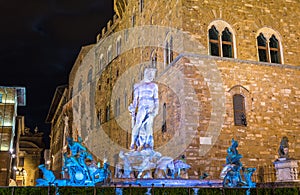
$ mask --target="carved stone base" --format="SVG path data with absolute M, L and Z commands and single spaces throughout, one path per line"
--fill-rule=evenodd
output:
M 276 173 L 276 178 L 277 178 L 276 182 L 285 182 L 296 181 L 298 178 L 298 170 L 297 172 L 298 165 L 298 161 L 296 160 L 290 160 L 282 159 L 278 159 L 278 160 L 274 162 Z
M 120 160 L 116 167 L 115 173 L 115 178 L 121 178 L 134 179 L 132 178 L 141 179 L 161 179 L 176 178 L 178 179 L 183 178 L 188 179 L 187 169 L 191 166 L 187 164 L 181 160 L 175 160 L 172 158 L 167 156 L 163 156 L 158 152 L 151 149 L 145 149 L 147 150 L 125 152 L 120 150 L 119 156 Z

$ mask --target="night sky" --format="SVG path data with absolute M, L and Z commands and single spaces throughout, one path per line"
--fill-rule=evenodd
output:
M 26 86 L 27 106 L 18 108 L 18 115 L 25 115 L 25 125 L 32 130 L 37 126 L 39 130 L 48 133 L 50 129 L 50 124 L 44 124 L 56 87 L 68 83 L 68 76 L 71 69 L 82 46 L 95 43 L 97 35 L 106 24 L 113 15 L 113 0 L 12 0 L 0 1 L 0 65 L 1 69 L 0 86 Z

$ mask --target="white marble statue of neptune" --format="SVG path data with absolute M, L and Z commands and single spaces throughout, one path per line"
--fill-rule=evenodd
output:
M 132 150 L 136 149 L 140 150 L 145 149 L 153 149 L 154 142 L 153 137 L 153 124 L 154 118 L 158 113 L 159 102 L 158 95 L 158 88 L 157 84 L 153 82 L 155 77 L 156 69 L 154 68 L 146 68 L 144 71 L 144 79 L 140 82 L 134 85 L 134 94 L 133 101 L 128 108 L 132 116 L 132 136 L 130 148 Z

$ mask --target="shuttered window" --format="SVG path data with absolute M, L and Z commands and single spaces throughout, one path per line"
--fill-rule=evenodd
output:
M 281 59 L 280 52 L 279 42 L 275 35 L 273 34 L 270 38 L 266 38 L 261 32 L 257 38 L 258 50 L 259 61 L 263 62 L 276 63 L 281 63 Z
M 244 96 L 240 95 L 241 94 L 237 94 L 233 96 L 233 101 L 234 117 L 234 121 L 235 125 L 240 126 L 247 126 L 246 116 L 245 109 L 245 101 Z
M 262 33 L 259 33 L 261 34 L 257 37 L 258 49 L 259 61 L 266 62 L 268 62 L 268 50 L 266 42 L 266 39 Z
M 215 26 L 212 26 L 210 30 L 209 28 L 209 44 L 210 54 L 213 56 L 220 56 L 219 47 L 219 33 L 217 29 L 216 30 Z
M 279 45 L 278 41 L 274 35 L 272 35 L 269 41 L 270 55 L 271 59 L 271 63 L 281 63 L 280 58 Z
M 222 47 L 223 57 L 227 57 L 232 58 L 233 56 L 233 48 L 232 33 L 228 30 L 230 29 L 226 28 L 225 29 L 222 33 Z

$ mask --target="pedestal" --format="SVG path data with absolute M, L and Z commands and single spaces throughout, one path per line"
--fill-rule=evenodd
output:
M 287 182 L 296 181 L 298 178 L 298 170 L 297 172 L 298 165 L 298 161 L 296 160 L 278 159 L 279 160 L 274 162 L 276 173 L 276 178 L 277 178 L 276 182 Z

